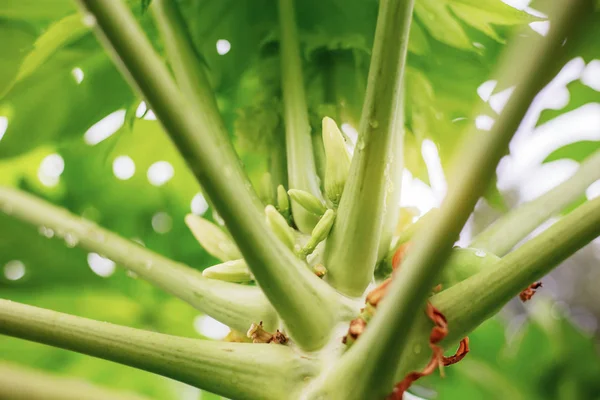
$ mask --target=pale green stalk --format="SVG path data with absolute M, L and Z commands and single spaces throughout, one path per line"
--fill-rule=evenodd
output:
M 442 344 L 447 348 L 455 346 L 459 340 L 466 336 L 503 307 L 510 300 L 531 283 L 541 278 L 578 250 L 600 235 L 600 198 L 588 202 L 561 219 L 545 231 L 498 261 L 489 265 L 479 273 L 434 296 L 429 300 L 448 318 L 449 334 Z M 420 311 L 411 331 L 407 346 L 408 351 L 403 353 L 395 378 L 398 382 L 409 372 L 423 367 L 431 355 L 428 351 L 417 352 L 416 349 L 426 349 L 428 345 L 428 336 L 433 323 Z
M 0 362 L 0 399 L 9 400 L 104 400 L 108 399 L 115 400 L 151 400 L 148 398 L 137 394 L 100 387 L 84 380 L 46 373 L 34 369 L 26 368 L 16 364 Z
M 574 175 L 564 182 L 538 198 L 512 209 L 475 237 L 470 245 L 475 248 L 484 249 L 500 256 L 507 254 L 516 244 L 549 218 L 558 213 L 584 195 L 587 188 L 594 182 L 600 179 L 600 150 L 587 158 L 583 161 Z
M 397 178 L 401 173 L 403 122 L 402 107 L 404 69 L 414 0 L 380 1 L 379 12 L 365 100 L 362 113 L 358 139 L 349 173 L 338 210 L 337 218 L 326 246 L 325 265 L 328 270 L 327 279 L 337 290 L 352 296 L 360 296 L 372 279 L 378 257 L 386 208 L 400 206 L 390 199 L 397 196 L 400 189 Z M 386 223 L 386 241 L 390 240 Z M 391 209 L 387 218 L 394 219 Z
M 554 54 L 586 10 L 587 1 L 571 0 L 557 3 L 550 31 L 546 37 L 533 38 L 539 43 L 528 46 L 526 54 L 510 54 L 503 62 L 511 64 L 519 61 L 522 73 L 514 79 L 515 89 L 502 112 L 489 132 L 469 132 L 468 141 L 458 154 L 454 168 L 449 171 L 449 190 L 435 222 L 417 233 L 410 251 L 396 275 L 368 328 L 342 358 L 337 368 L 324 376 L 322 385 L 314 393 L 314 397 L 327 396 L 333 399 L 358 398 L 383 398 L 392 391 L 398 360 L 404 353 L 412 351 L 408 346 L 411 330 L 430 293 L 455 241 L 480 196 L 484 193 L 500 159 L 504 154 L 509 142 L 538 91 L 546 66 L 552 64 Z
M 303 190 L 323 201 L 317 174 L 307 107 L 302 68 L 293 0 L 278 0 L 279 16 L 282 88 L 285 125 L 289 189 Z M 296 224 L 300 231 L 309 234 L 318 221 L 318 216 L 308 212 L 296 202 L 292 200 L 292 213 Z
M 218 111 L 214 105 L 213 92 L 208 88 L 199 86 L 197 95 L 207 100 L 199 102 L 182 95 L 170 76 L 169 72 L 153 48 L 124 2 L 116 0 L 105 1 L 79 0 L 96 23 L 96 31 L 114 57 L 117 64 L 146 99 L 222 218 L 261 288 L 284 322 L 288 332 L 300 347 L 307 349 L 315 349 L 325 344 L 328 339 L 331 327 L 335 324 L 340 303 L 339 296 L 306 268 L 304 264 L 270 231 L 265 221 L 260 202 L 249 181 L 223 127 Z M 171 22 L 162 29 L 173 29 L 173 33 L 165 36 L 177 39 L 176 29 Z
M 253 322 L 262 320 L 270 328 L 274 328 L 278 320 L 275 311 L 258 288 L 207 279 L 202 276 L 200 272 L 155 253 L 134 242 L 121 237 L 91 222 L 24 192 L 12 188 L 0 187 L 0 209 L 11 216 L 35 226 L 53 230 L 57 236 L 61 236 L 67 241 L 108 258 L 127 269 L 135 273 L 141 278 L 185 301 L 194 307 L 233 328 L 244 332 Z
M 315 373 L 311 360 L 301 357 L 288 347 L 281 345 L 218 342 L 178 337 L 91 320 L 0 299 L 0 333 L 74 351 L 152 372 L 225 396 L 238 399 L 261 400 L 272 399 L 280 400 L 298 391 L 306 378 Z
M 541 278 L 568 257 L 600 235 L 600 197 L 582 205 L 535 238 L 527 242 L 514 251 L 508 254 L 492 267 L 463 281 L 434 297 L 436 304 L 443 306 L 445 315 L 454 327 L 447 338 L 449 342 L 460 340 L 460 335 L 473 330 L 482 322 L 494 314 L 521 290 Z

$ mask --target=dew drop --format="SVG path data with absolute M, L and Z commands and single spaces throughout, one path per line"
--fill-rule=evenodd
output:
M 127 271 L 127 276 L 133 279 L 137 279 L 138 278 L 138 274 L 130 270 Z
M 481 250 L 477 250 L 475 253 L 476 256 L 479 257 L 485 257 L 487 255 L 485 251 Z
M 377 128 L 379 126 L 379 122 L 376 120 L 371 120 L 370 119 L 369 124 L 372 128 Z
M 67 233 L 64 238 L 65 242 L 67 247 L 72 248 L 76 246 L 79 242 L 79 240 L 75 235 L 71 233 Z
M 420 354 L 422 350 L 422 346 L 420 344 L 416 344 L 414 347 L 414 353 L 416 354 Z
M 148 270 L 150 270 L 151 269 L 153 265 L 153 261 L 149 259 L 144 262 L 144 267 Z
M 95 26 L 97 23 L 96 17 L 93 14 L 89 13 L 85 13 L 85 14 L 82 19 L 83 24 L 87 27 L 91 28 Z
M 47 238 L 53 238 L 55 233 L 53 229 L 43 226 L 39 228 L 38 232 L 43 236 Z

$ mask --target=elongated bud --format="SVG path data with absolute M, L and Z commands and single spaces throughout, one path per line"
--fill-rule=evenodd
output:
M 310 239 L 302 249 L 301 252 L 305 256 L 313 252 L 316 247 L 319 243 L 327 238 L 335 220 L 335 213 L 332 209 L 328 209 L 312 231 Z
M 265 172 L 261 178 L 260 183 L 260 197 L 264 204 L 275 204 L 276 199 L 271 175 L 269 172 Z
M 284 218 L 288 219 L 290 214 L 290 207 L 289 198 L 287 192 L 283 186 L 279 185 L 277 188 L 277 204 L 279 212 L 284 216 Z
M 323 203 L 316 197 L 310 193 L 302 190 L 296 189 L 290 189 L 288 192 L 292 200 L 296 202 L 305 209 L 310 212 L 316 215 L 320 216 L 324 214 L 327 209 Z
M 329 117 L 325 117 L 322 122 L 322 133 L 326 159 L 326 165 L 324 183 L 325 193 L 328 198 L 334 205 L 338 206 L 348 175 L 351 161 L 351 157 L 346 146 L 345 140 L 335 121 Z
M 187 214 L 184 221 L 196 239 L 208 253 L 222 261 L 227 261 L 241 259 L 242 256 L 233 240 L 216 225 L 203 218 L 193 214 Z
M 238 260 L 226 261 L 226 262 L 212 266 L 203 270 L 202 275 L 208 278 L 213 279 L 230 282 L 241 283 L 249 282 L 255 280 L 247 265 L 244 259 L 240 259 Z
M 265 209 L 266 219 L 268 224 L 272 230 L 280 239 L 287 246 L 293 250 L 295 242 L 295 238 L 292 230 L 283 216 L 272 206 L 268 205 Z

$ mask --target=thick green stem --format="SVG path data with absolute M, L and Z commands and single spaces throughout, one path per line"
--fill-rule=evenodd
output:
M 303 380 L 314 373 L 311 361 L 301 357 L 284 345 L 228 343 L 184 338 L 120 326 L 65 314 L 0 299 L 0 333 L 7 335 L 66 349 L 131 366 L 172 378 L 221 395 L 238 399 L 282 399 L 296 392 L 303 384 Z
M 279 13 L 281 64 L 282 85 L 286 139 L 289 188 L 307 191 L 323 201 L 315 161 L 303 78 L 302 68 L 293 0 L 279 0 Z M 318 216 L 311 214 L 295 202 L 292 202 L 292 209 L 295 223 L 302 232 L 309 234 L 318 221 Z
M 600 198 L 588 202 L 564 217 L 538 236 L 532 239 L 497 262 L 489 266 L 479 273 L 434 296 L 430 300 L 448 318 L 449 334 L 442 344 L 446 347 L 454 346 L 462 338 L 466 336 L 483 322 L 497 312 L 510 300 L 531 283 L 541 278 L 578 250 L 600 235 Z M 431 354 L 425 351 L 418 353 L 415 349 L 426 349 L 432 324 L 424 313 L 418 313 L 419 317 L 413 326 L 407 346 L 408 351 L 403 354 L 396 375 L 396 380 L 401 380 L 408 372 L 421 368 L 427 361 Z
M 446 316 L 456 332 L 451 329 L 447 340 L 452 342 L 460 339 L 461 335 L 474 329 L 482 322 L 498 311 L 507 302 L 531 283 L 541 278 L 569 256 L 600 235 L 600 197 L 584 204 L 560 220 L 538 236 L 504 257 L 491 268 L 486 269 L 434 297 L 436 303 L 443 307 Z
M 145 97 L 224 221 L 261 288 L 284 321 L 289 333 L 299 346 L 308 349 L 317 349 L 327 341 L 331 327 L 336 322 L 335 311 L 339 306 L 339 296 L 311 272 L 267 227 L 260 203 L 225 132 L 218 110 L 214 106 L 214 100 L 207 100 L 213 96 L 210 88 L 197 88 L 202 91 L 195 95 L 208 99 L 201 104 L 181 94 L 172 79 L 166 67 L 155 52 L 131 13 L 122 1 L 114 0 L 103 1 L 79 0 L 97 23 L 97 32 L 125 74 Z
M 20 366 L 20 365 L 2 362 L 0 366 L 0 399 L 11 400 L 104 400 L 108 399 L 115 400 L 150 400 L 149 398 L 139 395 L 100 387 L 80 379 L 67 378 Z
M 404 137 L 403 132 L 394 135 L 390 149 L 392 156 L 392 160 L 389 167 L 389 173 L 386 178 L 389 180 L 386 183 L 386 196 L 381 233 L 377 258 L 377 262 L 383 260 L 390 250 L 392 240 L 397 228 L 400 211 L 400 203 L 403 163 L 403 143 Z M 403 113 L 404 101 L 398 103 L 398 108 L 396 115 L 398 119 L 396 129 L 403 130 L 404 122 Z M 401 92 L 401 96 L 405 95 Z
M 510 64 L 521 63 L 521 75 L 515 77 L 515 89 L 490 132 L 479 132 L 473 127 L 449 175 L 449 190 L 435 222 L 417 233 L 411 249 L 391 284 L 388 293 L 379 305 L 377 313 L 369 323 L 369 327 L 342 358 L 339 367 L 327 375 L 317 395 L 327 395 L 333 398 L 383 398 L 392 391 L 398 361 L 403 354 L 412 350 L 408 346 L 411 330 L 427 299 L 459 233 L 480 196 L 484 193 L 500 159 L 504 154 L 510 140 L 536 94 L 546 66 L 552 64 L 554 52 L 560 47 L 565 37 L 577 23 L 589 4 L 587 0 L 572 0 L 557 3 L 550 31 L 546 37 L 532 38 L 540 43 L 528 46 L 526 54 L 511 54 L 503 61 Z
M 365 100 L 359 130 L 359 137 L 353 157 L 349 175 L 341 200 L 335 225 L 327 242 L 325 266 L 328 270 L 327 278 L 333 286 L 344 293 L 355 296 L 361 295 L 372 279 L 379 252 L 380 242 L 387 207 L 400 207 L 389 200 L 399 197 L 399 177 L 402 171 L 401 167 L 403 127 L 403 78 L 414 0 L 389 0 L 380 2 L 379 12 Z M 385 224 L 387 239 L 388 224 Z
M 141 278 L 180 298 L 201 311 L 237 330 L 244 331 L 254 322 L 262 320 L 268 327 L 275 327 L 278 319 L 275 311 L 258 288 L 203 278 L 200 272 L 155 253 L 129 240 L 123 238 L 89 221 L 74 215 L 65 210 L 26 193 L 10 188 L 0 187 L 0 208 L 13 217 L 34 225 L 51 229 L 58 234 L 86 249 L 107 257 L 118 264 L 135 273 Z
M 583 161 L 575 174 L 566 181 L 533 201 L 521 205 L 501 217 L 473 239 L 470 247 L 486 250 L 500 256 L 507 254 L 516 244 L 549 218 L 580 198 L 591 184 L 600 178 L 600 150 Z

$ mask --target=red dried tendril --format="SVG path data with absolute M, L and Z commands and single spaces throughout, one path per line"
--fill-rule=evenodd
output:
M 536 292 L 536 290 L 542 287 L 542 283 L 540 282 L 534 282 L 519 294 L 519 296 L 522 302 L 525 302 L 530 300 Z
M 429 343 L 433 353 L 429 362 L 423 370 L 411 372 L 405 376 L 405 378 L 395 386 L 393 391 L 387 398 L 387 400 L 402 400 L 404 392 L 417 380 L 422 377 L 432 374 L 438 367 L 443 377 L 443 372 L 442 367 L 451 365 L 458 362 L 464 358 L 469 351 L 469 341 L 468 337 L 461 340 L 458 350 L 453 356 L 447 357 L 443 356 L 443 348 L 436 345 L 448 335 L 448 326 L 447 321 L 444 315 L 430 303 L 427 303 L 427 316 L 433 321 L 435 325 L 432 329 L 430 336 Z
M 422 371 L 415 371 L 406 375 L 404 379 L 395 386 L 393 392 L 388 396 L 388 400 L 402 400 L 403 394 L 415 381 L 424 376 L 432 374 L 436 368 L 440 368 L 440 372 L 443 376 L 443 366 L 449 366 L 462 360 L 469 351 L 469 341 L 468 336 L 461 340 L 458 350 L 453 356 L 447 357 L 443 356 L 443 348 L 436 344 L 441 341 L 448 335 L 448 325 L 445 316 L 436 308 L 432 304 L 428 302 L 426 311 L 427 315 L 435 324 L 430 334 L 429 345 L 433 353 L 430 361 Z M 392 260 L 392 267 L 395 272 L 404 258 L 408 247 L 408 242 L 398 248 Z M 378 300 L 384 295 L 391 278 L 375 289 L 384 293 L 378 293 L 376 299 Z M 439 292 L 442 285 L 438 285 L 434 288 L 434 292 Z
M 448 324 L 444 315 L 436 308 L 432 304 L 428 302 L 426 311 L 427 315 L 435 324 L 431 331 L 429 341 L 429 345 L 433 353 L 431 359 L 425 368 L 421 371 L 410 372 L 403 380 L 396 385 L 392 393 L 388 396 L 387 400 L 402 400 L 403 394 L 412 384 L 415 381 L 424 376 L 431 374 L 438 368 L 443 376 L 442 367 L 451 365 L 460 361 L 464 358 L 469 351 L 469 341 L 468 337 L 462 339 L 456 352 L 453 356 L 447 357 L 443 356 L 443 348 L 437 344 L 447 336 L 448 332 Z M 368 294 L 366 300 L 369 305 L 375 308 L 384 297 L 392 280 L 393 276 L 384 281 L 376 288 Z M 348 333 L 343 339 L 343 343 L 356 340 L 362 333 L 365 329 L 367 324 L 365 320 L 360 316 L 351 322 Z M 392 259 L 392 268 L 395 273 L 399 268 L 410 246 L 410 243 L 403 243 L 396 251 Z M 441 285 L 437 285 L 433 292 L 437 292 L 441 290 Z

